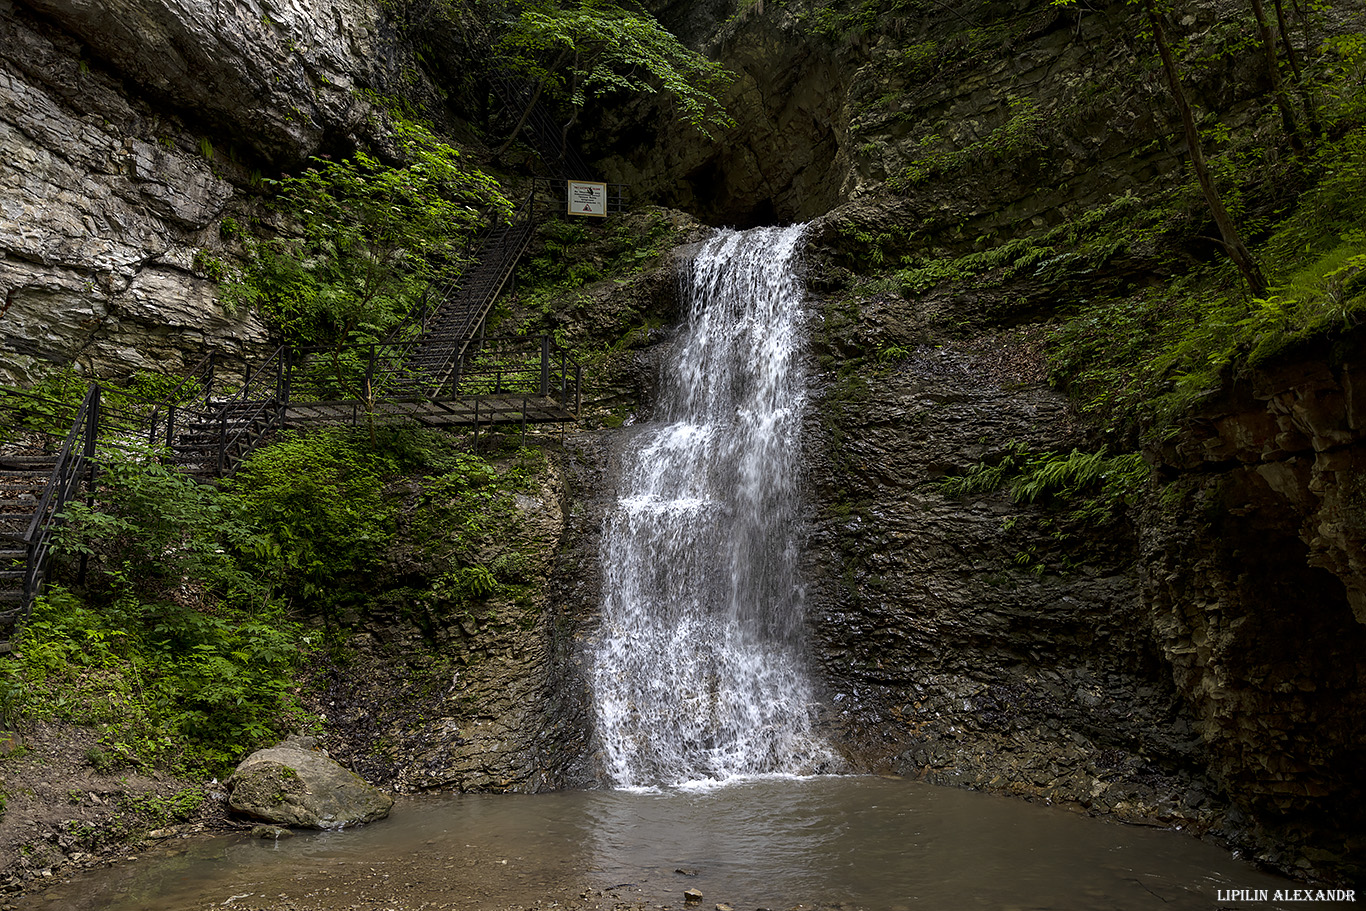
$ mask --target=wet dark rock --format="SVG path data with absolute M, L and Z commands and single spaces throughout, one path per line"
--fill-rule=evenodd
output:
M 699 903 L 703 899 L 703 894 L 700 890 L 694 889 L 688 889 L 683 892 L 684 901 L 689 904 Z
M 1006 490 L 950 500 L 940 483 L 1019 444 L 1034 452 L 1095 448 L 1061 396 L 1046 386 L 1034 330 L 980 331 L 957 340 L 935 336 L 956 312 L 882 293 L 850 307 L 847 297 L 826 305 L 813 342 L 826 365 L 806 441 L 812 506 L 808 524 L 809 612 L 817 659 L 832 693 L 824 724 L 857 764 L 945 784 L 991 789 L 1128 819 L 1222 833 L 1282 869 L 1340 880 L 1359 874 L 1366 806 L 1357 770 L 1366 760 L 1365 698 L 1355 682 L 1366 674 L 1366 629 L 1361 622 L 1366 579 L 1365 419 L 1355 391 L 1366 385 L 1359 359 L 1340 354 L 1363 349 L 1362 330 L 1332 351 L 1301 350 L 1211 393 L 1182 426 L 1145 455 L 1156 470 L 1140 504 L 1107 522 L 1081 525 L 1061 510 L 1013 502 Z M 902 355 L 872 364 L 866 353 L 896 345 Z
M 1366 487 L 1366 426 L 1358 394 L 1366 377 L 1359 357 L 1337 359 L 1313 350 L 1293 352 L 1208 397 L 1177 434 L 1148 454 L 1159 467 L 1159 487 L 1144 513 L 1142 590 L 1153 630 L 1209 756 L 1211 774 L 1239 812 L 1238 837 L 1267 862 L 1287 863 L 1326 877 L 1360 875 L 1366 827 L 1366 792 L 1358 772 L 1366 762 L 1366 695 L 1359 685 L 1366 672 Z M 1359 330 L 1340 350 L 1360 352 L 1364 334 Z
M 293 837 L 293 831 L 285 827 L 266 825 L 257 825 L 252 828 L 250 833 L 251 837 L 262 839 L 269 839 L 276 840 Z

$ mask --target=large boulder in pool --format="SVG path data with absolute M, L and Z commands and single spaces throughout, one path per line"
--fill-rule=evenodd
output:
M 311 738 L 291 737 L 278 746 L 257 751 L 239 765 L 227 782 L 230 808 L 235 812 L 276 825 L 321 829 L 333 829 L 362 824 L 387 816 L 393 804 L 392 798 L 314 748 Z

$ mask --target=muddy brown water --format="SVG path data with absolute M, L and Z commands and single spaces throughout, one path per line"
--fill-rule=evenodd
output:
M 310 911 L 326 909 L 695 908 L 710 910 L 724 902 L 741 911 L 763 908 L 920 909 L 1144 909 L 1289 908 L 1303 903 L 1274 901 L 1275 891 L 1306 888 L 1254 869 L 1215 845 L 1172 831 L 1122 825 L 1006 798 L 906 781 L 861 777 L 761 780 L 721 787 L 660 792 L 584 791 L 534 795 L 463 795 L 401 800 L 388 820 L 363 828 L 262 842 L 245 836 L 174 840 L 134 862 L 91 873 L 19 905 L 27 911 L 171 911 L 218 908 Z M 1268 901 L 1230 902 L 1228 890 L 1267 890 Z M 700 890 L 703 901 L 685 906 L 685 889 Z

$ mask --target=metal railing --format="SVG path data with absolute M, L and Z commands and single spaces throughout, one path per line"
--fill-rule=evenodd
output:
M 454 386 L 461 396 L 500 395 L 543 397 L 556 403 L 575 416 L 580 412 L 582 397 L 582 368 L 570 355 L 569 351 L 556 344 L 548 334 L 537 337 L 517 336 L 485 337 L 457 371 Z
M 83 480 L 93 485 L 94 458 L 100 417 L 100 386 L 92 382 L 76 412 L 69 431 L 27 527 L 21 535 L 5 534 L 1 536 L 25 548 L 25 567 L 18 615 L 11 623 L 16 627 L 25 619 L 48 577 L 50 552 L 53 534 L 62 521 L 65 506 L 78 491 Z
M 201 359 L 152 411 L 149 417 L 147 439 L 151 446 L 163 440 L 168 449 L 173 445 L 178 419 L 183 420 L 186 413 L 199 415 L 207 406 L 213 390 L 217 360 L 215 353 L 210 352 Z
M 253 450 L 259 441 L 283 423 L 284 407 L 282 399 L 286 388 L 284 379 L 287 359 L 287 348 L 279 347 L 246 380 L 238 393 L 223 400 L 212 403 L 211 413 L 218 425 L 215 459 L 215 474 L 220 477 L 230 475 L 242 459 Z
M 554 343 L 550 336 L 477 336 L 440 386 L 412 387 L 405 343 L 386 342 L 358 345 L 293 349 L 286 358 L 280 401 L 285 408 L 296 405 L 351 402 L 364 411 L 372 411 L 382 403 L 495 395 L 519 395 L 549 399 L 577 417 L 581 402 L 582 369 L 567 350 Z

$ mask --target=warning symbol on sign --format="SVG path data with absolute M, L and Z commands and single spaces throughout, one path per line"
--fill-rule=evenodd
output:
M 572 215 L 603 217 L 607 216 L 607 186 L 606 182 L 568 181 L 568 213 Z

